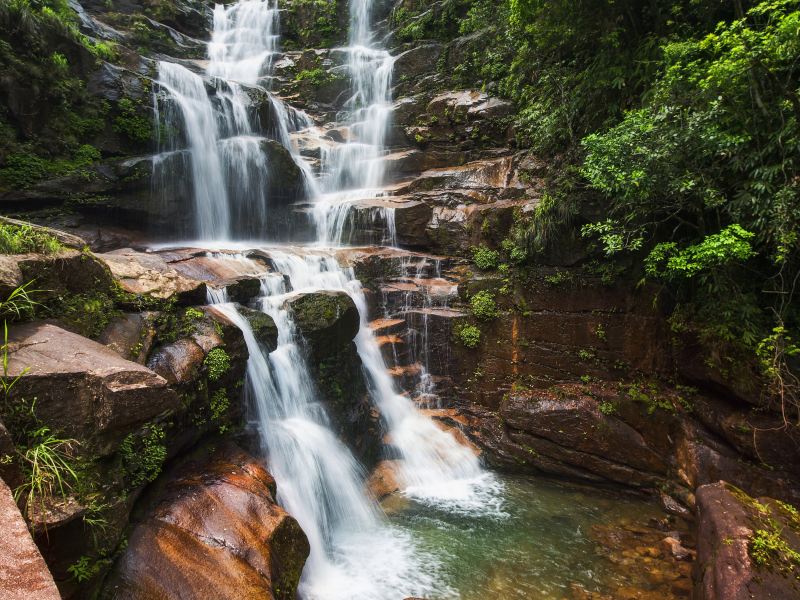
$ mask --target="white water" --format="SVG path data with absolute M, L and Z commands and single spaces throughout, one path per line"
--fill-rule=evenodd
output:
M 273 97 L 274 137 L 289 149 L 307 178 L 317 232 L 316 248 L 264 248 L 276 272 L 264 276 L 259 308 L 275 320 L 279 333 L 278 348 L 269 354 L 260 347 L 248 324 L 222 290 L 210 292 L 209 300 L 242 329 L 250 354 L 247 387 L 270 468 L 278 484 L 280 502 L 297 518 L 311 543 L 311 555 L 304 570 L 300 592 L 304 598 L 326 600 L 353 599 L 384 600 L 416 595 L 453 596 L 452 591 L 437 586 L 437 558 L 421 554 L 410 537 L 391 527 L 364 488 L 364 473 L 348 449 L 333 434 L 324 408 L 319 401 L 292 317 L 284 302 L 289 294 L 327 290 L 345 291 L 356 303 L 362 321 L 355 341 L 372 398 L 386 426 L 389 441 L 402 460 L 400 475 L 404 493 L 439 508 L 472 515 L 497 514 L 499 499 L 496 481 L 482 470 L 475 454 L 416 410 L 415 405 L 394 386 L 367 320 L 366 297 L 352 270 L 341 267 L 327 246 L 347 243 L 345 229 L 358 227 L 349 209 L 359 200 L 381 198 L 384 181 L 384 143 L 390 115 L 390 86 L 393 57 L 374 45 L 370 28 L 371 0 L 351 1 L 351 35 L 346 51 L 353 92 L 347 104 L 347 142 L 323 147 L 318 181 L 293 144 L 291 133 L 314 128 L 311 118 Z M 209 48 L 208 84 L 184 67 L 166 62 L 159 63 L 159 85 L 178 114 L 168 115 L 166 121 L 182 128 L 189 149 L 199 237 L 219 244 L 237 233 L 243 223 L 263 223 L 269 217 L 264 190 L 270 173 L 248 112 L 248 98 L 241 85 L 267 82 L 278 44 L 279 13 L 269 0 L 242 0 L 235 5 L 215 8 L 215 32 Z M 385 229 L 381 242 L 395 245 L 394 210 L 381 205 L 371 213 L 372 227 Z

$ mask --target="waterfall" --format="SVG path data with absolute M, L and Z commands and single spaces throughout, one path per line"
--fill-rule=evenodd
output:
M 278 483 L 278 500 L 298 521 L 310 540 L 311 552 L 301 580 L 300 594 L 307 599 L 342 600 L 354 598 L 373 600 L 429 595 L 451 597 L 453 592 L 438 585 L 437 558 L 422 554 L 407 534 L 391 526 L 365 490 L 365 474 L 347 447 L 335 437 L 310 375 L 311 371 L 287 301 L 290 294 L 326 290 L 347 292 L 358 308 L 361 323 L 355 340 L 370 394 L 388 431 L 388 441 L 400 459 L 400 478 L 405 495 L 446 510 L 474 514 L 495 510 L 498 500 L 494 479 L 482 470 L 475 454 L 417 410 L 413 402 L 395 387 L 369 323 L 366 296 L 352 269 L 341 266 L 333 249 L 349 242 L 351 232 L 365 226 L 354 217 L 356 204 L 367 202 L 369 227 L 382 232 L 376 242 L 396 246 L 394 211 L 381 188 L 385 175 L 385 140 L 391 109 L 390 89 L 393 58 L 374 43 L 371 28 L 372 0 L 352 0 L 349 44 L 344 50 L 353 92 L 345 104 L 346 132 L 344 143 L 321 144 L 319 178 L 295 144 L 296 134 L 320 135 L 311 117 L 271 95 L 271 137 L 285 146 L 305 175 L 317 234 L 316 244 L 304 247 L 258 247 L 271 263 L 271 272 L 264 273 L 257 308 L 272 317 L 278 329 L 278 346 L 272 353 L 260 346 L 245 316 L 229 301 L 225 289 L 209 290 L 209 302 L 242 330 L 249 352 L 246 389 L 269 466 Z M 158 93 L 162 95 L 168 143 L 156 162 L 165 172 L 175 168 L 176 159 L 191 168 L 197 232 L 207 246 L 247 234 L 262 241 L 271 215 L 266 191 L 271 171 L 262 147 L 265 137 L 251 114 L 247 86 L 270 86 L 272 64 L 278 48 L 279 13 L 276 0 L 241 0 L 233 5 L 216 7 L 205 78 L 169 61 L 159 63 Z M 230 260 L 251 261 L 241 254 Z

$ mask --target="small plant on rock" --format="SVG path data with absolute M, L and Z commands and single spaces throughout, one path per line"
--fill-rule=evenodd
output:
M 204 363 L 208 373 L 208 378 L 212 381 L 217 381 L 227 372 L 230 367 L 230 358 L 226 351 L 223 348 L 219 347 L 211 350 L 205 358 Z
M 464 325 L 457 331 L 458 338 L 465 347 L 473 349 L 479 345 L 481 337 L 481 333 L 479 328 L 473 325 Z
M 494 295 L 486 289 L 475 294 L 470 301 L 472 311 L 476 318 L 486 321 L 494 319 L 498 316 L 498 311 Z

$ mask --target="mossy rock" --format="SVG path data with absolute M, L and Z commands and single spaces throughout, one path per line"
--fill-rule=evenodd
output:
M 309 343 L 317 354 L 327 354 L 332 353 L 349 344 L 358 332 L 360 320 L 357 308 L 352 299 L 345 292 L 317 292 L 313 293 L 301 294 L 287 300 L 288 307 L 294 314 L 296 324 L 300 333 Z
M 238 310 L 247 320 L 252 328 L 255 338 L 265 347 L 272 351 L 277 347 L 278 332 L 277 327 L 272 317 L 259 311 L 243 307 Z

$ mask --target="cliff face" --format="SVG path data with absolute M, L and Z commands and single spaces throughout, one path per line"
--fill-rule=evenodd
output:
M 545 179 L 554 168 L 514 141 L 514 105 L 473 83 L 453 89 L 450 72 L 481 47 L 480 35 L 401 42 L 390 21 L 391 10 L 420 8 L 413 2 L 383 3 L 380 19 L 395 60 L 392 121 L 387 162 L 392 183 L 382 204 L 357 204 L 345 233 L 350 243 L 365 246 L 381 241 L 381 209 L 392 208 L 400 251 L 373 248 L 341 252 L 369 291 L 373 326 L 396 381 L 442 400 L 429 415 L 475 444 L 492 467 L 630 488 L 659 496 L 669 512 L 691 519 L 698 487 L 725 479 L 751 495 L 800 502 L 800 433 L 763 403 L 754 373 L 745 365 L 718 366 L 717 350 L 670 329 L 654 299 L 657 293 L 598 264 L 571 229 L 560 229 L 536 257 L 519 257 L 514 228 L 544 202 Z M 63 540 L 87 537 L 86 526 L 96 507 L 82 504 L 61 518 L 49 515 L 49 533 L 36 538 L 66 596 L 98 588 L 112 561 L 122 555 L 120 541 L 139 493 L 161 471 L 148 463 L 150 452 L 162 463 L 241 427 L 243 419 L 233 394 L 241 385 L 247 357 L 239 331 L 212 310 L 204 309 L 206 286 L 226 285 L 243 305 L 258 292 L 257 275 L 209 261 L 203 251 L 143 254 L 131 249 L 150 236 L 180 236 L 190 219 L 191 197 L 184 184 L 153 194 L 153 156 L 161 140 L 152 98 L 157 56 L 168 55 L 198 69 L 209 34 L 211 6 L 193 0 L 92 1 L 70 3 L 77 15 L 61 22 L 34 13 L 40 31 L 12 28 L 0 55 L 6 74 L 0 80 L 1 113 L 0 212 L 79 234 L 96 255 L 78 245 L 52 255 L 3 256 L 2 295 L 33 278 L 49 282 L 54 322 L 16 326 L 10 340 L 18 351 L 8 373 L 21 376 L 18 392 L 38 398 L 36 419 L 80 442 L 90 455 L 94 478 L 110 478 L 99 504 L 112 506 L 102 548 L 86 578 L 77 582 L 68 569 L 92 549 Z M 218 561 L 200 541 L 206 530 L 178 531 L 170 522 L 190 519 L 195 508 L 187 499 L 198 485 L 207 493 L 244 495 L 239 506 L 256 506 L 274 526 L 269 532 L 248 531 L 230 544 L 246 543 L 248 536 L 275 538 L 274 551 L 283 554 L 286 535 L 302 546 L 302 533 L 274 504 L 267 473 L 252 473 L 251 457 L 237 454 L 209 459 L 218 479 L 200 484 L 191 470 L 174 475 L 174 487 L 133 531 L 130 550 L 115 572 L 112 585 L 161 587 L 188 574 L 179 556 L 184 548 L 202 548 L 204 560 Z M 347 3 L 284 2 L 285 48 L 275 66 L 273 89 L 307 111 L 331 141 L 342 135 L 331 123 L 348 96 L 336 45 L 346 38 Z M 351 343 L 357 322 L 349 305 L 334 325 L 308 311 L 316 374 L 339 433 L 371 463 L 379 455 L 380 431 L 357 376 L 361 365 Z M 301 239 L 311 228 L 300 192 L 303 177 L 282 145 L 269 147 L 277 173 L 270 194 L 282 198 L 279 220 Z M 295 552 L 282 572 L 269 555 L 252 557 L 235 581 L 288 598 L 293 593 L 304 557 Z M 175 580 L 137 582 L 138 561 L 164 538 L 172 544 L 163 564 Z M 249 108 L 265 133 L 276 125 L 268 94 L 254 87 Z M 298 151 L 313 163 L 322 151 L 319 140 L 297 137 Z M 211 375 L 214 349 L 224 349 L 229 362 L 220 378 Z M 239 517 L 227 514 L 201 523 L 211 530 Z M 96 303 L 114 313 L 106 322 L 94 322 Z M 603 210 L 595 205 L 574 218 L 586 221 Z M 81 295 L 85 303 L 76 307 L 61 302 L 67 295 Z M 219 472 L 233 464 L 238 471 L 234 482 Z M 274 343 L 274 324 L 266 324 L 265 343 Z M 1 13 L 4 26 L 16 15 Z M 25 44 L 43 31 L 36 45 Z

